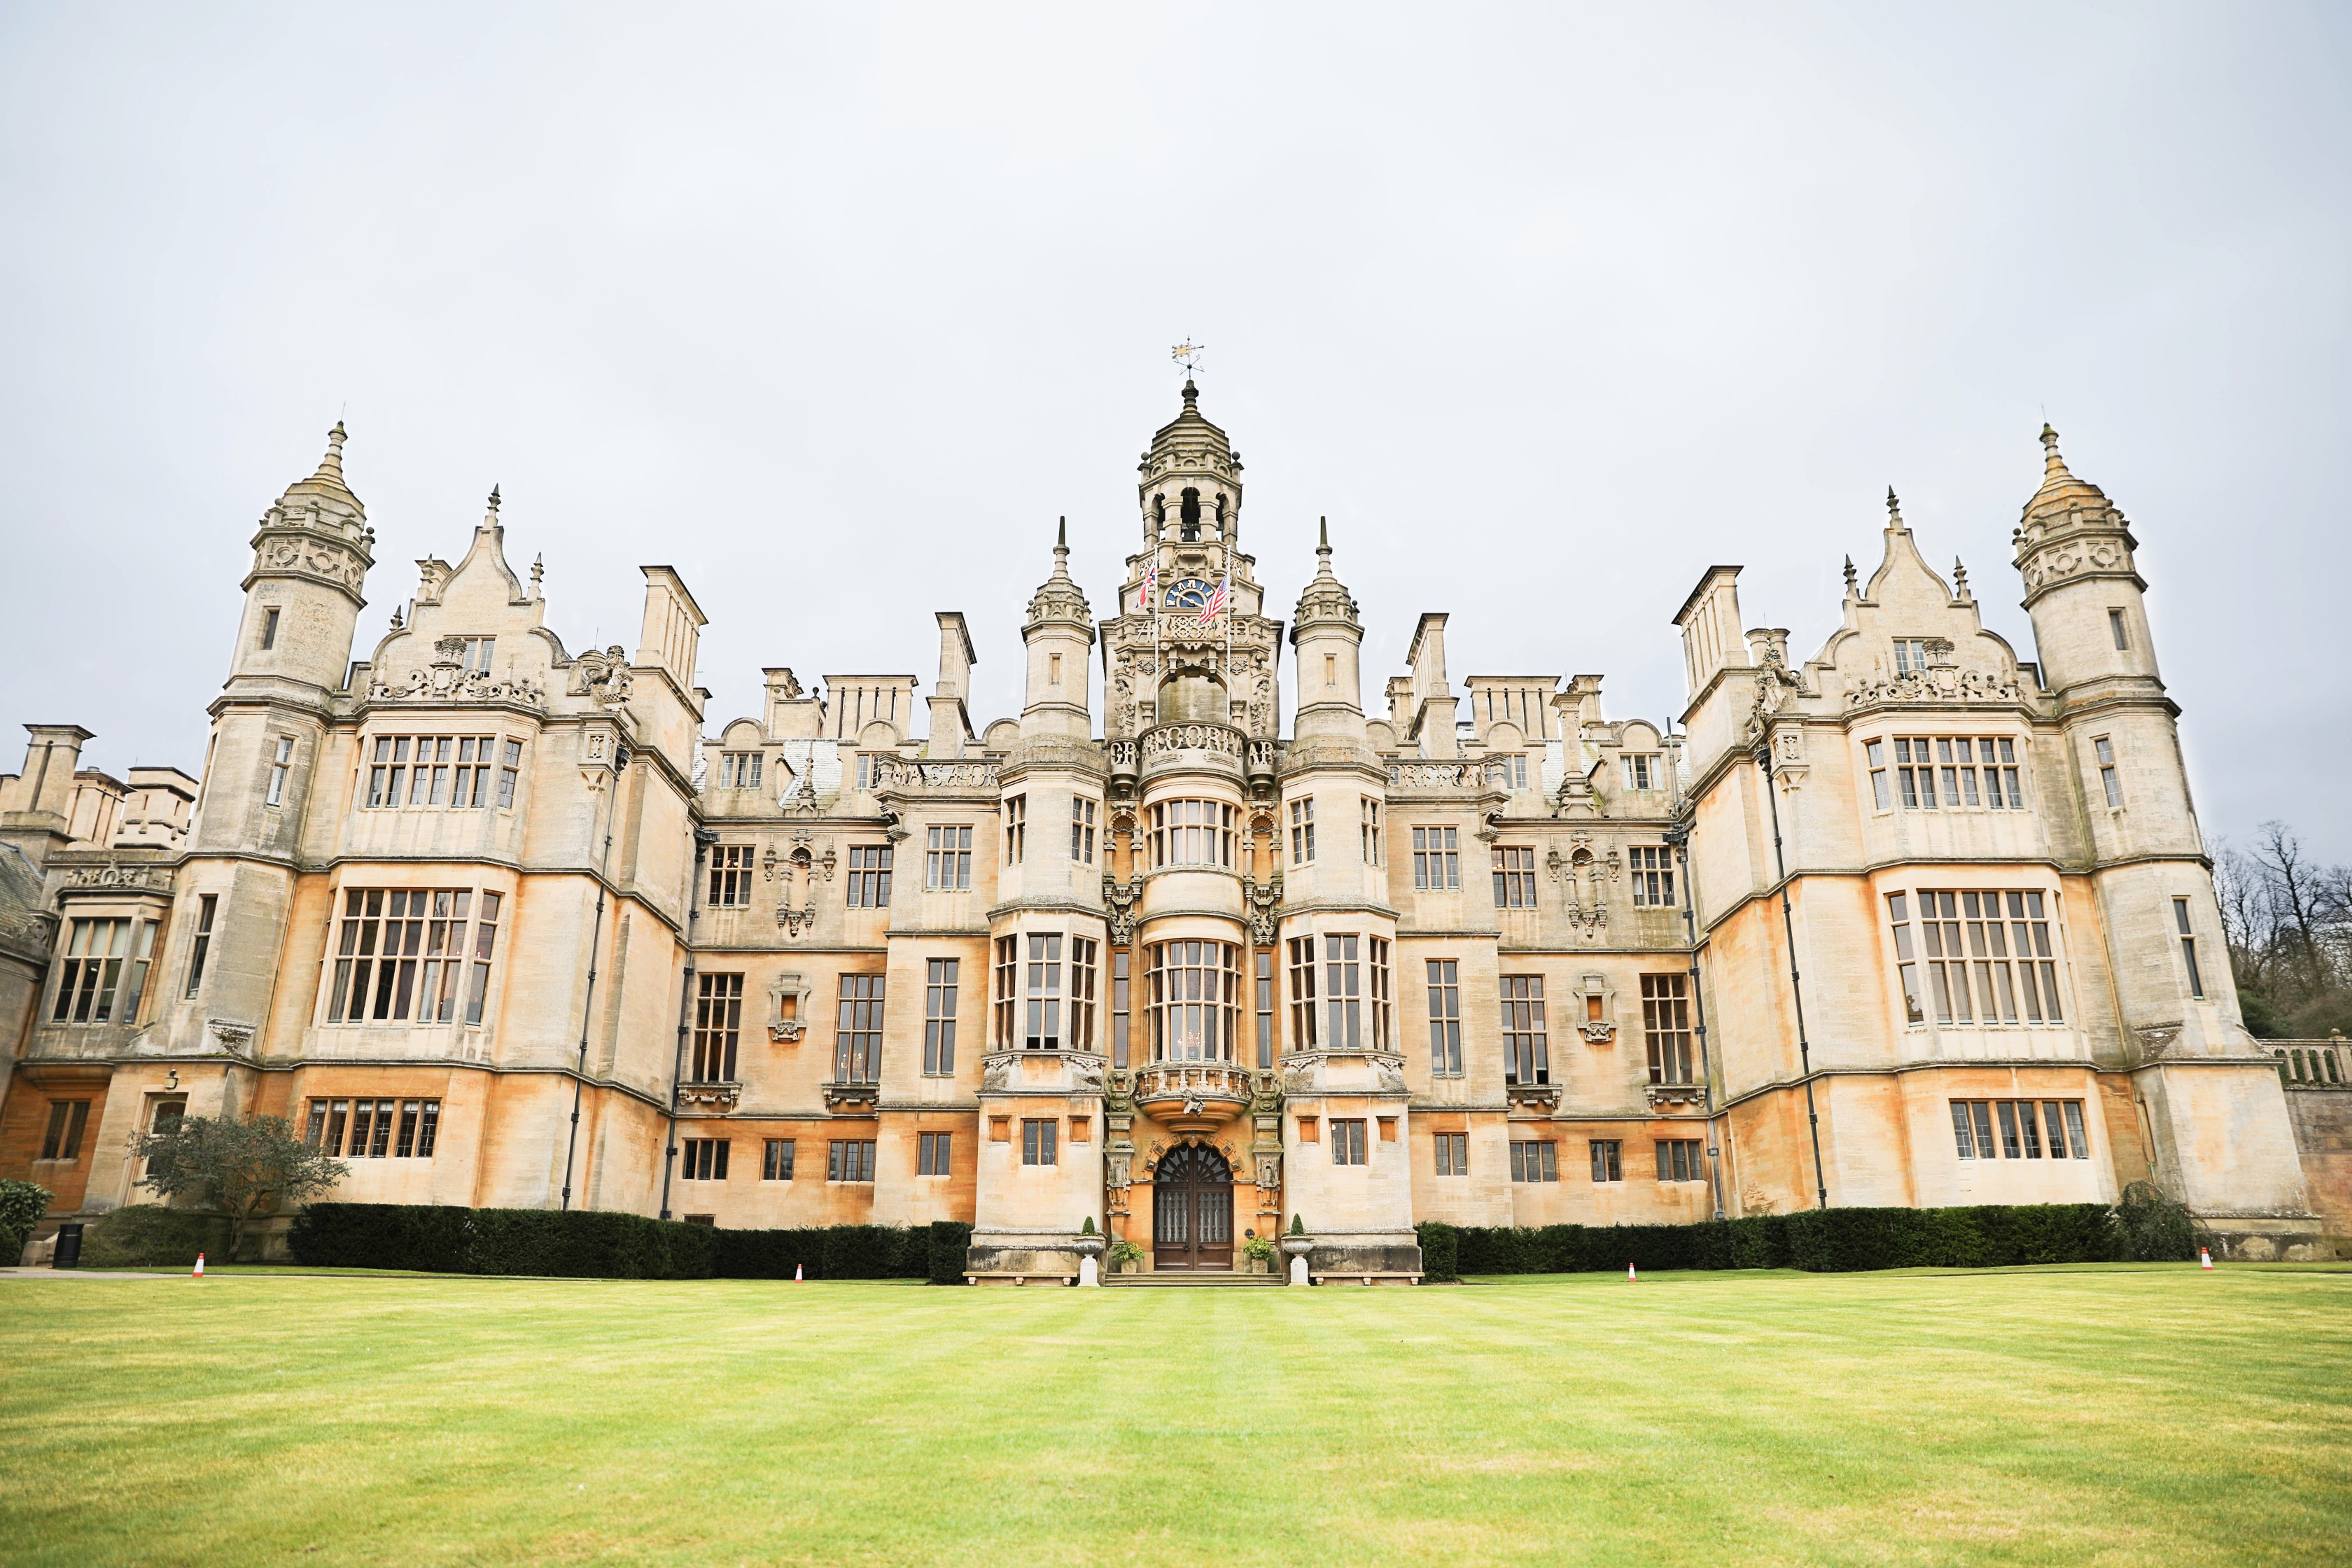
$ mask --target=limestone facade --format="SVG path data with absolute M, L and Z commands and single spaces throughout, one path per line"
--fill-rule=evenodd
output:
M 507 559 L 497 492 L 457 564 L 429 557 L 384 638 L 352 658 L 375 537 L 341 470 L 343 437 L 264 515 L 200 783 L 166 769 L 113 781 L 78 767 L 85 731 L 36 725 L 24 773 L 0 778 L 0 1038 L 15 1042 L 0 1109 L 0 1172 L 49 1185 L 60 1217 L 135 1201 L 131 1138 L 172 1114 L 268 1110 L 344 1152 L 354 1200 L 631 1209 L 742 1227 L 969 1220 L 977 1279 L 1074 1278 L 1087 1222 L 1163 1268 L 1223 1269 L 1299 1215 L 1318 1276 L 1404 1281 L 1421 1271 L 1412 1226 L 1684 1221 L 1812 1205 L 2095 1200 L 2149 1175 L 2252 1249 L 2312 1247 L 2321 1232 L 2276 1061 L 2244 1033 L 2124 517 L 2050 449 L 2017 540 L 2038 665 L 1983 629 L 1963 573 L 1938 576 L 1894 508 L 1868 583 L 1849 568 L 1843 627 L 1801 665 L 1780 631 L 1743 627 L 1734 566 L 1706 572 L 1680 614 L 1691 689 L 1679 726 L 1604 715 L 1599 675 L 1450 676 L 1445 615 L 1422 616 L 1402 673 L 1365 701 L 1360 616 L 1327 535 L 1286 623 L 1244 548 L 1242 462 L 1190 384 L 1139 468 L 1139 532 L 1099 615 L 1072 572 L 1066 531 L 1022 618 L 1022 711 L 979 725 L 967 706 L 976 644 L 961 613 L 940 612 L 935 674 L 766 675 L 760 712 L 712 726 L 695 679 L 701 611 L 671 569 L 648 565 L 639 646 L 571 651 Z

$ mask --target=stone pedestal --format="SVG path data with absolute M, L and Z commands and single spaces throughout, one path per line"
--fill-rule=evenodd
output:
M 1081 1256 L 1077 1283 L 1081 1287 L 1095 1287 L 1099 1285 L 1097 1259 L 1091 1256 Z

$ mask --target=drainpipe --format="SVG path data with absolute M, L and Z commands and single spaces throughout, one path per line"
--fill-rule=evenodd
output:
M 1713 1098 L 1712 1071 L 1707 1045 L 1707 1030 L 1700 979 L 1688 847 L 1691 823 L 1688 816 L 1682 816 L 1664 833 L 1665 841 L 1675 851 L 1683 885 L 1683 908 L 1688 959 L 1687 976 L 1694 1016 L 1694 1031 L 1697 1046 L 1704 1111 L 1707 1125 L 1714 1219 L 1726 1219 L 1718 1136 Z
M 612 789 L 613 802 L 607 816 L 597 875 L 597 896 L 593 921 L 587 980 L 574 1077 L 575 1091 L 571 1112 L 561 1208 L 569 1211 L 578 1130 L 584 1087 L 585 1061 L 593 1014 L 593 1001 L 597 975 L 595 961 L 601 940 L 601 921 L 604 908 L 613 820 L 618 811 L 618 799 L 628 760 L 626 748 L 616 744 Z
M 1827 1208 L 1825 1180 L 1818 1133 L 1818 1117 L 1801 996 L 1801 984 L 1793 934 L 1793 922 L 1783 844 L 1771 772 L 1769 731 L 1759 734 L 1752 754 L 1759 768 L 1771 819 L 1777 873 L 1780 883 L 1780 902 L 1789 952 L 1790 978 L 1811 1144 L 1816 1171 L 1818 1207 Z
M 1665 740 L 1674 755 L 1675 817 L 1663 837 L 1675 851 L 1682 879 L 1682 900 L 1688 959 L 1687 975 L 1699 1060 L 1704 1110 L 1708 1131 L 1707 1150 L 1715 1220 L 1726 1219 L 1719 1142 L 1713 1099 L 1713 1083 L 1696 936 L 1695 890 L 1692 885 L 1688 847 L 1695 818 L 1695 804 L 1680 791 L 1683 738 L 1669 734 Z
M 694 943 L 703 864 L 708 848 L 719 838 L 715 830 L 698 828 L 694 831 L 695 857 L 689 881 L 686 944 L 687 951 L 667 1129 L 659 1218 L 671 1219 L 669 1198 L 677 1143 L 677 1115 L 684 1062 L 688 1039 L 697 972 Z

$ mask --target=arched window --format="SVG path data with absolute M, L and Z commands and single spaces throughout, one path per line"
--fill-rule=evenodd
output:
M 1181 493 L 1180 540 L 1186 542 L 1197 542 L 1200 538 L 1201 510 L 1199 493 L 1196 489 L 1187 488 Z
M 1214 518 L 1218 535 L 1222 538 L 1226 531 L 1227 515 L 1227 498 L 1223 492 L 1219 492 L 1214 499 Z
M 1155 529 L 1164 527 L 1165 518 L 1165 495 L 1154 495 L 1152 502 L 1152 518 Z

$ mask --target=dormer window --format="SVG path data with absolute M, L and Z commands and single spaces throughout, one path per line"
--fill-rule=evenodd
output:
M 1180 538 L 1181 542 L 1198 542 L 1201 537 L 1201 510 L 1199 490 L 1188 487 L 1181 495 Z
M 1923 673 L 1928 668 L 1927 639 L 1896 639 L 1894 643 L 1896 674 Z
M 1661 756 L 1655 753 L 1625 753 L 1621 758 L 1625 789 L 1632 791 L 1653 791 L 1662 787 Z
M 485 675 L 489 674 L 495 640 L 491 637 L 465 638 L 461 658 L 461 668 L 468 672 Z
M 720 789 L 758 788 L 761 781 L 763 754 L 757 752 L 722 752 L 720 759 Z

